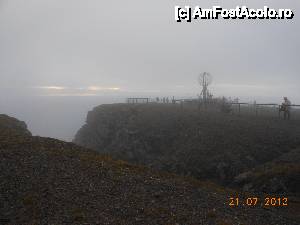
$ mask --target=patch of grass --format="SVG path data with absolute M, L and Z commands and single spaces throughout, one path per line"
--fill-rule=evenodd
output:
M 83 210 L 79 208 L 74 208 L 76 209 L 71 210 L 71 216 L 74 221 L 80 222 L 84 220 L 85 218 L 85 214 Z
M 32 195 L 28 195 L 24 197 L 23 200 L 23 204 L 26 206 L 33 206 L 34 205 L 36 201 L 34 196 Z
M 206 217 L 209 219 L 216 219 L 217 218 L 217 214 L 215 209 L 213 209 L 209 210 L 206 214 Z
M 294 174 L 299 174 L 300 172 L 300 166 L 295 164 L 281 164 L 279 165 L 274 165 L 266 170 L 259 170 L 255 172 L 252 179 L 255 180 L 259 180 L 263 182 L 263 181 L 271 179 L 275 177 L 288 177 L 293 175 Z
M 171 216 L 170 213 L 171 212 L 167 209 L 162 207 L 158 207 L 154 208 L 147 208 L 144 210 L 144 214 L 146 214 L 148 216 L 158 217 L 162 215 L 166 215 Z
M 219 220 L 217 223 L 217 225 L 233 225 L 233 224 L 225 220 Z

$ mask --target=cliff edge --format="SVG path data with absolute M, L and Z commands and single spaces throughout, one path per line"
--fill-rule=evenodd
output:
M 183 175 L 189 175 L 199 179 L 206 179 L 228 186 L 237 185 L 246 190 L 281 193 L 298 192 L 300 186 L 300 182 L 293 182 L 293 174 L 300 172 L 298 162 L 277 161 L 281 156 L 288 155 L 292 151 L 299 156 L 300 136 L 300 121 L 284 121 L 277 118 L 270 118 L 232 115 L 218 112 L 208 112 L 195 110 L 170 104 L 112 104 L 98 106 L 88 113 L 86 123 L 78 132 L 74 140 L 76 144 L 90 148 L 102 153 L 108 154 L 116 159 L 126 160 L 132 163 L 144 165 L 153 168 Z M 273 183 L 279 185 L 270 185 L 267 173 L 278 177 L 285 185 L 281 185 L 275 179 Z M 259 177 L 260 182 L 250 179 L 240 179 L 246 174 L 251 171 L 251 178 Z M 291 174 L 289 181 L 282 179 L 285 173 Z M 268 188 L 266 188 L 259 184 L 265 180 Z M 280 171 L 283 167 L 284 173 L 274 173 Z

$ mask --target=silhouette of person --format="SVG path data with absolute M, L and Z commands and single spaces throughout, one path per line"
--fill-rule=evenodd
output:
M 290 118 L 291 112 L 290 114 L 291 108 L 291 101 L 286 97 L 284 97 L 284 102 L 282 104 L 282 111 L 284 111 L 284 119 L 286 120 L 290 120 Z

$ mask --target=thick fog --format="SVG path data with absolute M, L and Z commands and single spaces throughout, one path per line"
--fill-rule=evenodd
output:
M 74 0 L 0 0 L 0 113 L 6 113 L 26 121 L 33 134 L 70 140 L 83 123 L 87 112 L 95 106 L 103 103 L 124 102 L 127 96 L 165 96 L 196 97 L 200 90 L 196 80 L 199 72 L 208 71 L 213 75 L 212 93 L 216 96 L 225 96 L 238 97 L 242 100 L 280 103 L 283 96 L 287 96 L 295 103 L 300 104 L 299 88 L 300 78 L 299 74 L 300 30 L 299 17 L 300 1 L 292 0 L 210 1 L 142 1 L 138 0 L 120 1 Z M 265 5 L 276 9 L 291 8 L 296 16 L 291 20 L 234 20 L 195 21 L 190 24 L 185 22 L 176 23 L 174 17 L 174 5 L 209 7 L 217 5 L 227 8 L 245 5 L 256 8 L 261 8 Z

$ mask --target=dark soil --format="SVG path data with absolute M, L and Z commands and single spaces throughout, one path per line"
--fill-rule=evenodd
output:
M 188 177 L 181 177 L 165 173 L 158 172 L 139 166 L 134 166 L 122 161 L 114 161 L 109 157 L 87 149 L 79 147 L 74 144 L 47 138 L 33 137 L 28 134 L 16 132 L 12 129 L 0 129 L 0 224 L 72 224 L 153 225 L 188 225 L 192 224 L 219 225 L 298 225 L 300 221 L 291 216 L 292 208 L 264 208 L 260 206 L 252 207 L 246 207 L 242 206 L 234 208 L 228 206 L 230 196 L 235 196 L 236 192 L 210 183 L 200 182 Z M 241 198 L 245 197 L 240 193 Z

